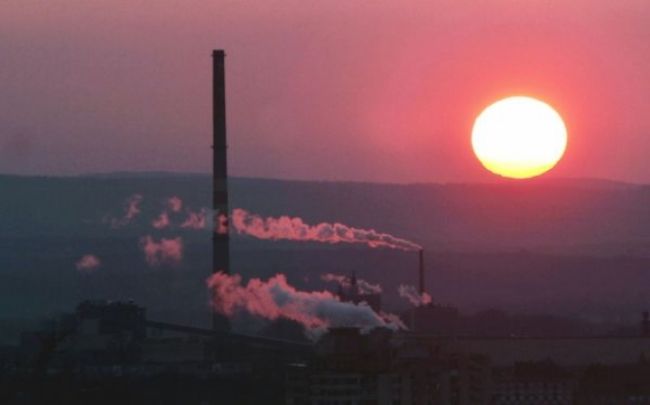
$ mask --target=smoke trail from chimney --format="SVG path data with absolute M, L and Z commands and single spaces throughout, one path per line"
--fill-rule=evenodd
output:
M 78 271 L 82 273 L 92 273 L 101 266 L 101 261 L 97 256 L 90 254 L 86 254 L 79 259 L 76 263 L 75 266 Z
M 398 292 L 401 297 L 405 298 L 413 305 L 417 307 L 418 306 L 426 305 L 432 302 L 432 298 L 428 293 L 424 292 L 421 295 L 415 287 L 410 285 L 400 285 L 398 288 Z
M 164 229 L 170 226 L 171 222 L 170 221 L 169 215 L 167 211 L 163 211 L 157 218 L 152 221 L 152 226 L 155 228 L 159 230 Z
M 373 229 L 363 229 L 352 227 L 339 223 L 329 223 L 325 222 L 314 225 L 307 224 L 300 218 L 296 217 L 282 216 L 277 218 L 271 217 L 264 218 L 258 215 L 250 213 L 243 209 L 234 209 L 232 213 L 231 224 L 238 233 L 255 237 L 259 239 L 277 240 L 305 241 L 336 244 L 341 243 L 364 244 L 370 247 L 384 247 L 409 251 L 415 251 L 422 248 L 416 243 L 387 234 L 378 232 Z
M 146 262 L 152 267 L 158 267 L 162 265 L 169 265 L 174 266 L 180 264 L 183 256 L 183 245 L 182 238 L 178 237 L 171 239 L 162 238 L 159 242 L 155 241 L 151 236 L 148 235 L 140 239 L 140 246 L 145 256 Z
M 197 212 L 189 210 L 187 211 L 187 215 L 185 219 L 181 224 L 181 228 L 188 229 L 201 230 L 206 229 L 208 213 L 208 209 L 203 208 Z
M 378 284 L 373 284 L 363 279 L 357 278 L 356 282 L 360 294 L 364 295 L 377 294 L 382 292 L 382 287 Z M 348 290 L 351 286 L 351 282 L 349 277 L 342 275 L 335 274 L 331 273 L 326 273 L 321 276 L 321 280 L 328 282 L 335 282 L 341 287 Z
M 198 211 L 186 210 L 186 217 L 181 223 L 176 225 L 183 229 L 198 230 L 206 230 L 210 220 L 214 221 L 216 234 L 227 234 L 229 222 L 238 234 L 244 235 L 266 240 L 283 240 L 337 244 L 341 243 L 354 244 L 363 244 L 373 248 L 382 247 L 410 251 L 417 251 L 422 249 L 420 245 L 413 242 L 371 229 L 365 229 L 357 228 L 336 222 L 332 223 L 324 222 L 313 225 L 306 224 L 300 217 L 283 216 L 277 217 L 263 217 L 238 208 L 232 211 L 230 220 L 223 214 L 217 214 L 206 208 L 202 208 Z M 167 199 L 166 208 L 150 223 L 155 229 L 160 230 L 175 226 L 170 217 L 170 213 L 178 213 L 182 210 L 183 202 L 179 197 L 174 196 Z M 114 228 L 122 227 L 130 223 L 132 219 L 140 213 L 139 206 L 142 200 L 142 195 L 136 194 L 127 200 L 126 213 L 122 219 L 114 219 L 110 222 Z
M 170 213 L 178 213 L 182 210 L 183 202 L 181 198 L 176 196 L 173 196 L 166 199 L 164 203 L 165 207 L 158 217 L 152 221 L 152 226 L 157 229 L 164 229 L 171 226 Z
M 330 327 L 357 327 L 367 330 L 377 327 L 387 327 L 392 329 L 407 328 L 395 315 L 374 312 L 366 303 L 357 304 L 341 301 L 329 291 L 299 291 L 287 282 L 285 275 L 277 274 L 266 281 L 256 278 L 250 279 L 247 284 L 243 284 L 240 275 L 229 275 L 218 271 L 207 279 L 207 285 L 212 294 L 211 304 L 218 313 L 231 317 L 241 311 L 269 320 L 284 318 L 296 321 L 303 325 L 307 336 L 314 340 Z
M 167 199 L 167 205 L 168 209 L 172 212 L 177 213 L 181 211 L 183 206 L 183 202 L 181 198 L 177 196 L 173 196 Z
M 111 227 L 115 229 L 123 227 L 129 224 L 136 217 L 141 213 L 140 205 L 144 197 L 140 194 L 134 194 L 127 198 L 125 202 L 124 215 L 120 218 L 105 218 L 105 221 L 108 221 L 110 223 Z

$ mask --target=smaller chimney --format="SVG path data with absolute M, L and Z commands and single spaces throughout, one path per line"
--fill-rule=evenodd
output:
M 424 269 L 424 253 L 423 249 L 418 250 L 419 256 L 419 293 L 421 297 L 425 292 L 425 288 Z

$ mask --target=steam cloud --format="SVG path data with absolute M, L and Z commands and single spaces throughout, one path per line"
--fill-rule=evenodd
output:
M 204 208 L 199 211 L 195 212 L 190 210 L 188 210 L 186 219 L 180 224 L 181 228 L 198 230 L 205 229 L 207 223 L 207 219 L 208 213 L 207 209 Z
M 165 208 L 160 214 L 157 218 L 152 221 L 152 226 L 157 229 L 165 229 L 171 225 L 169 214 L 172 213 L 177 213 L 182 210 L 183 202 L 181 198 L 176 196 L 172 196 L 165 201 Z
M 89 273 L 95 270 L 100 267 L 101 263 L 100 259 L 96 255 L 88 254 L 83 256 L 77 261 L 75 265 L 76 269 L 80 272 L 85 272 Z
M 215 222 L 215 232 L 218 234 L 227 234 L 229 231 L 229 226 L 228 219 L 227 215 L 222 214 L 218 214 L 220 215 L 215 216 L 214 220 Z
M 170 224 L 169 214 L 165 211 L 163 211 L 157 218 L 152 221 L 152 226 L 157 229 L 162 229 L 167 228 Z
M 431 296 L 427 293 L 420 294 L 414 286 L 408 285 L 400 285 L 398 288 L 398 292 L 401 297 L 405 298 L 411 302 L 415 306 L 420 306 L 428 304 L 432 302 Z
M 238 233 L 252 236 L 261 239 L 278 240 L 309 241 L 334 244 L 341 243 L 349 243 L 364 244 L 370 247 L 385 247 L 409 251 L 415 251 L 422 248 L 416 243 L 387 234 L 378 232 L 372 229 L 368 230 L 351 227 L 340 223 L 321 223 L 314 225 L 305 224 L 301 218 L 296 217 L 282 216 L 277 218 L 269 217 L 265 218 L 242 209 L 234 209 L 232 213 L 232 225 Z
M 183 204 L 183 202 L 181 198 L 176 196 L 171 196 L 173 197 L 168 198 L 167 203 L 168 209 L 172 212 L 177 213 L 181 211 Z
M 141 213 L 140 205 L 144 197 L 140 194 L 134 194 L 126 199 L 125 203 L 124 214 L 121 218 L 113 218 L 109 219 L 110 224 L 112 228 L 119 228 L 127 225 L 136 217 Z
M 300 291 L 289 284 L 283 274 L 278 274 L 265 281 L 258 278 L 251 279 L 244 286 L 239 275 L 228 275 L 220 271 L 207 279 L 207 284 L 212 293 L 212 304 L 215 310 L 229 317 L 241 310 L 268 320 L 284 318 L 299 322 L 304 326 L 307 336 L 313 339 L 317 337 L 329 327 L 339 327 L 344 326 L 359 327 L 367 330 L 376 327 L 387 327 L 393 329 L 406 328 L 399 318 L 390 314 L 376 313 L 365 303 L 356 304 L 347 302 L 342 302 L 334 295 L 327 291 Z
M 148 235 L 140 239 L 140 245 L 145 255 L 146 262 L 152 267 L 158 267 L 162 265 L 177 265 L 181 262 L 183 255 L 183 244 L 182 239 L 178 237 L 171 239 L 162 238 L 158 243 L 150 236 Z
M 214 221 L 215 233 L 228 233 L 228 228 L 231 224 L 237 233 L 267 240 L 287 240 L 336 244 L 340 243 L 363 244 L 373 248 L 384 247 L 409 251 L 421 250 L 421 246 L 413 242 L 371 229 L 364 229 L 352 227 L 338 222 L 332 223 L 324 222 L 314 225 L 306 224 L 301 218 L 286 216 L 264 218 L 260 216 L 238 208 L 233 210 L 230 219 L 226 215 L 214 213 L 205 207 L 197 211 L 186 209 L 186 217 L 179 225 L 182 229 L 205 230 L 210 220 Z M 179 213 L 183 210 L 183 202 L 180 197 L 172 196 L 166 200 L 165 209 L 150 223 L 154 228 L 160 230 L 173 226 L 170 214 Z M 140 204 L 143 198 L 141 194 L 135 194 L 126 201 L 125 215 L 120 219 L 111 219 L 112 228 L 118 228 L 129 224 L 140 212 Z
M 357 285 L 360 294 L 364 295 L 377 294 L 382 292 L 382 289 L 380 285 L 370 283 L 365 280 L 357 278 Z M 343 275 L 339 275 L 331 273 L 326 273 L 321 276 L 321 280 L 328 282 L 335 282 L 339 284 L 342 288 L 351 288 L 351 282 L 349 277 Z
M 165 208 L 158 217 L 153 220 L 151 224 L 155 228 L 159 230 L 167 228 L 173 225 L 169 214 L 176 213 L 180 213 L 183 208 L 183 202 L 181 198 L 177 196 L 172 196 L 166 200 L 166 204 Z M 205 229 L 207 223 L 208 209 L 203 208 L 198 211 L 193 211 L 189 209 L 186 209 L 186 218 L 180 224 L 180 228 L 198 230 Z

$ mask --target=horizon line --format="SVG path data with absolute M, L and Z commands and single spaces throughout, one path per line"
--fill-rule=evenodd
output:
M 262 180 L 269 181 L 326 183 L 361 184 L 392 185 L 405 186 L 440 185 L 511 185 L 518 184 L 522 185 L 539 184 L 551 184 L 557 182 L 573 182 L 598 183 L 623 186 L 636 187 L 650 186 L 650 183 L 645 183 L 607 178 L 591 177 L 547 177 L 543 176 L 526 179 L 510 179 L 503 177 L 496 177 L 492 180 L 440 181 L 406 181 L 402 182 L 394 181 L 361 180 L 347 179 L 326 179 L 292 178 L 239 175 L 233 175 L 229 178 L 247 180 Z M 33 174 L 11 173 L 0 173 L 0 177 L 41 178 L 65 179 L 78 178 L 104 178 L 121 179 L 155 177 L 193 177 L 212 176 L 209 171 L 203 172 L 156 170 L 134 170 L 132 171 L 117 171 L 95 172 L 72 174 Z

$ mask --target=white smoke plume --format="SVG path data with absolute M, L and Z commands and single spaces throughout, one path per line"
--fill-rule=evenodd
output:
M 162 265 L 177 265 L 181 262 L 183 255 L 183 245 L 182 238 L 178 237 L 171 239 L 162 238 L 158 242 L 148 235 L 140 239 L 140 246 L 144 253 L 146 262 L 152 267 L 158 267 Z
M 195 212 L 188 209 L 186 219 L 180 224 L 181 228 L 199 230 L 205 229 L 207 224 L 208 210 L 204 208 L 200 210 Z
M 77 261 L 75 265 L 76 269 L 80 272 L 87 273 L 91 273 L 101 266 L 101 261 L 97 256 L 90 254 L 86 254 Z
M 430 304 L 432 300 L 431 296 L 425 292 L 420 294 L 414 286 L 408 285 L 400 285 L 398 288 L 398 292 L 400 296 L 407 299 L 412 305 L 416 306 L 420 306 Z
M 260 239 L 279 240 L 308 241 L 335 244 L 342 243 L 364 244 L 370 247 L 384 247 L 409 251 L 414 251 L 422 248 L 416 243 L 387 234 L 378 232 L 372 229 L 369 230 L 351 227 L 340 223 L 321 223 L 314 225 L 308 225 L 300 218 L 296 217 L 282 216 L 277 218 L 271 217 L 263 218 L 258 215 L 250 213 L 242 209 L 234 209 L 232 213 L 232 225 L 238 233 L 252 236 Z
M 136 217 L 141 213 L 140 205 L 144 197 L 140 194 L 134 194 L 127 198 L 124 204 L 124 215 L 120 218 L 108 218 L 106 219 L 110 224 L 112 228 L 116 229 L 128 225 Z
M 181 198 L 176 196 L 171 197 L 166 199 L 165 203 L 165 207 L 158 217 L 152 221 L 152 226 L 157 229 L 164 229 L 171 226 L 170 213 L 177 213 L 182 210 L 183 202 Z
M 220 213 L 214 217 L 214 221 L 215 225 L 214 231 L 218 234 L 227 234 L 229 231 L 229 223 L 227 215 Z
M 167 199 L 167 205 L 168 209 L 172 212 L 177 213 L 181 211 L 183 206 L 183 202 L 181 198 L 177 196 L 173 196 Z
M 171 222 L 168 214 L 167 211 L 163 211 L 157 218 L 152 221 L 152 226 L 157 229 L 164 229 L 170 226 Z
M 364 295 L 377 294 L 382 292 L 382 287 L 378 284 L 373 284 L 363 279 L 357 278 L 357 285 L 360 294 Z M 335 282 L 339 284 L 342 288 L 346 289 L 351 287 L 351 281 L 349 277 L 343 275 L 339 275 L 331 273 L 328 273 L 321 275 L 321 280 L 328 282 Z
M 228 275 L 219 271 L 207 279 L 207 284 L 212 293 L 211 303 L 215 310 L 227 316 L 231 316 L 241 311 L 269 320 L 284 318 L 298 322 L 304 326 L 307 336 L 313 339 L 319 337 L 328 327 L 357 327 L 367 330 L 376 327 L 387 327 L 393 329 L 406 328 L 398 318 L 389 314 L 376 313 L 365 303 L 356 304 L 347 302 L 342 302 L 334 295 L 327 291 L 300 291 L 288 283 L 284 274 L 278 274 L 265 281 L 258 278 L 251 279 L 244 285 L 239 275 Z

